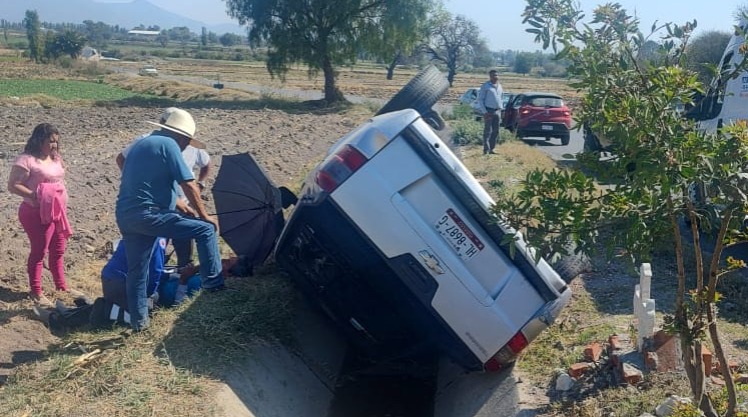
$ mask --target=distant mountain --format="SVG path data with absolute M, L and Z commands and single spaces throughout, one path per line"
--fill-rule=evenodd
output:
M 122 27 L 131 28 L 141 25 L 148 26 L 158 25 L 162 29 L 185 26 L 193 32 L 200 34 L 202 27 L 218 34 L 228 33 L 246 34 L 246 29 L 238 25 L 226 24 L 210 25 L 169 12 L 151 3 L 147 0 L 135 0 L 129 3 L 101 3 L 90 0 L 0 0 L 0 18 L 13 22 L 20 22 L 24 19 L 26 10 L 36 10 L 39 15 L 40 21 L 54 23 L 81 23 L 86 20 L 105 23 Z

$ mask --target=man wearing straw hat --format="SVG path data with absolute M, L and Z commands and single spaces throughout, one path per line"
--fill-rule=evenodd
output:
M 148 327 L 148 301 L 146 292 L 149 260 L 154 239 L 160 236 L 178 239 L 195 239 L 200 265 L 200 273 L 203 278 L 203 289 L 212 291 L 224 288 L 219 249 L 217 241 L 218 229 L 217 220 L 208 214 L 200 197 L 200 191 L 195 183 L 193 174 L 182 158 L 181 151 L 189 145 L 201 149 L 206 148 L 203 143 L 195 139 L 196 126 L 193 117 L 185 110 L 175 108 L 162 123 L 148 122 L 161 128 L 133 146 L 123 166 L 120 189 L 116 204 L 116 220 L 122 234 L 128 266 L 126 285 L 129 312 L 133 329 L 138 331 Z M 175 210 L 176 200 L 175 184 L 179 185 L 199 218 L 187 216 Z

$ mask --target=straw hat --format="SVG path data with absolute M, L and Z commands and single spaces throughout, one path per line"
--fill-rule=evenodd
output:
M 196 148 L 204 149 L 207 146 L 194 138 L 196 127 L 193 117 L 185 110 L 174 108 L 175 109 L 167 109 L 167 110 L 162 117 L 162 123 L 157 123 L 148 121 L 146 122 L 177 133 L 190 139 L 190 145 Z

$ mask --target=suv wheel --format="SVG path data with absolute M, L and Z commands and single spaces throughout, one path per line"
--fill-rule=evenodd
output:
M 439 126 L 444 127 L 444 122 L 438 114 L 431 107 L 440 99 L 449 88 L 449 84 L 445 76 L 433 65 L 429 65 L 417 74 L 375 114 L 378 115 L 400 110 L 411 108 L 419 112 L 432 127 Z
M 570 142 L 570 135 L 571 134 L 567 133 L 561 136 L 561 144 L 565 146 L 569 144 Z
M 431 110 L 427 113 L 422 115 L 423 118 L 429 126 L 436 130 L 441 130 L 445 128 L 446 124 L 442 117 L 434 110 Z

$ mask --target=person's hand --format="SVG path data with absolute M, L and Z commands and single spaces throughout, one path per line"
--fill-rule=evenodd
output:
M 485 112 L 483 116 L 484 120 L 490 120 L 493 116 L 493 114 L 489 112 Z
M 184 199 L 180 198 L 178 198 L 176 202 L 176 210 L 184 214 L 195 217 L 197 213 L 190 207 Z
M 212 224 L 215 228 L 216 234 L 220 234 L 220 232 L 219 225 L 217 219 L 213 216 L 208 215 L 202 219 Z

